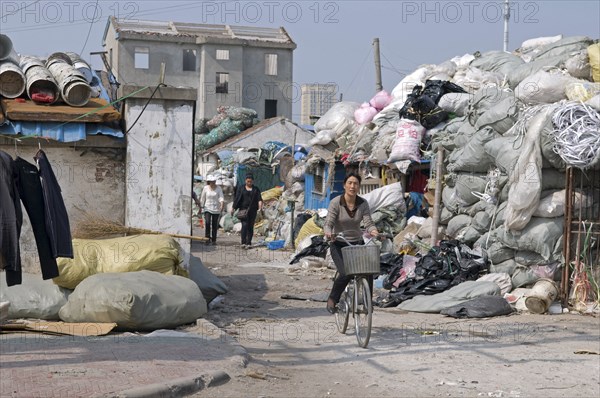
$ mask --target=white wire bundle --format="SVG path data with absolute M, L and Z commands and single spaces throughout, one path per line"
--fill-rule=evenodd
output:
M 553 116 L 552 120 L 555 128 L 554 133 L 554 150 L 568 165 L 582 169 L 588 168 L 594 165 L 600 158 L 600 114 L 590 107 L 582 103 L 577 103 L 571 102 L 560 106 Z

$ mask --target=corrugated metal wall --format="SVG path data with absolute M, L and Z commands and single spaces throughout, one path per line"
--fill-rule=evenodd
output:
M 331 188 L 327 187 L 325 195 L 313 192 L 315 187 L 315 178 L 314 174 L 307 173 L 305 177 L 305 209 L 310 209 L 315 210 L 321 208 L 328 208 L 330 200 L 343 193 L 343 182 L 346 173 L 343 164 L 336 164 L 334 177 L 332 186 Z M 329 173 L 329 165 L 326 163 L 323 179 L 325 184 L 327 182 Z

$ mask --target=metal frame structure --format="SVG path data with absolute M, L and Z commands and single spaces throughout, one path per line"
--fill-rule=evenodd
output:
M 569 298 L 575 274 L 585 272 L 596 275 L 596 283 L 600 282 L 598 278 L 600 274 L 600 168 L 583 171 L 569 166 L 566 171 L 566 198 L 563 249 L 565 264 L 563 271 L 561 285 L 561 300 L 565 306 L 569 305 Z

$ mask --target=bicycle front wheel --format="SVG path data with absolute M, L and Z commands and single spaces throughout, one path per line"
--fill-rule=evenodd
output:
M 372 314 L 373 310 L 372 306 L 371 293 L 367 279 L 364 277 L 358 277 L 356 280 L 356 285 L 354 291 L 354 309 L 355 331 L 359 347 L 366 348 L 370 340 L 372 321 Z
M 336 324 L 339 332 L 343 334 L 346 332 L 348 325 L 350 309 L 349 306 L 349 301 L 347 297 L 347 293 L 348 292 L 344 291 L 337 306 L 339 308 L 335 314 Z

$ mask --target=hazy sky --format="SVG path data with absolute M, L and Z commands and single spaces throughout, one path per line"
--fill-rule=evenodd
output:
M 408 73 L 425 63 L 439 63 L 455 56 L 478 51 L 501 50 L 503 45 L 502 1 L 252 1 L 248 2 L 154 1 L 72 1 L 68 0 L 44 1 L 1 0 L 0 5 L 0 32 L 9 35 L 17 52 L 42 56 L 58 51 L 72 51 L 80 53 L 98 69 L 101 65 L 97 56 L 91 58 L 89 52 L 103 50 L 101 41 L 108 16 L 115 15 L 122 18 L 260 26 L 284 26 L 298 46 L 294 54 L 294 82 L 298 85 L 306 83 L 336 83 L 345 100 L 365 101 L 371 97 L 375 89 L 375 76 L 372 46 L 373 38 L 380 37 L 384 88 L 389 91 Z M 566 36 L 583 35 L 600 38 L 600 1 L 511 1 L 509 49 L 514 51 L 525 39 L 562 34 Z M 299 120 L 299 95 L 294 107 L 294 119 Z

